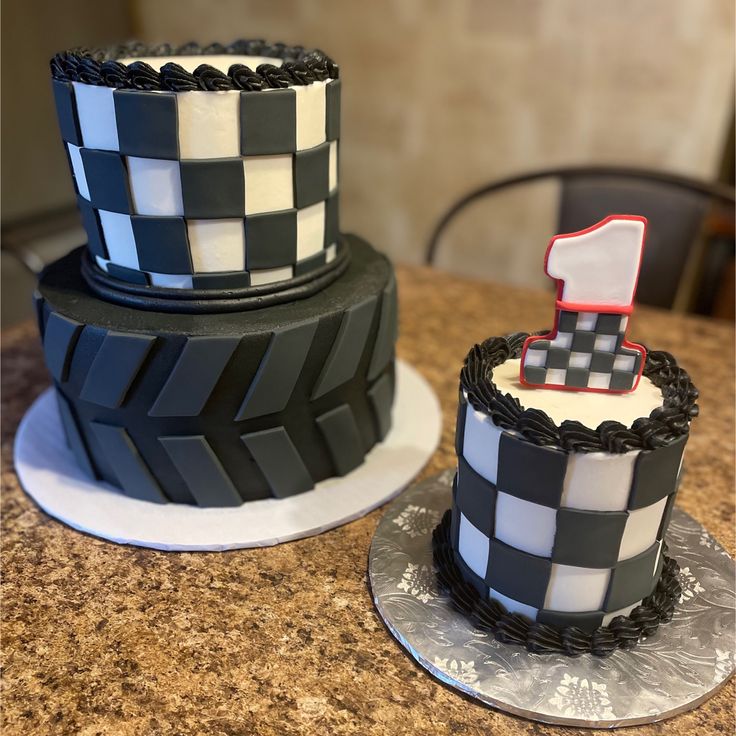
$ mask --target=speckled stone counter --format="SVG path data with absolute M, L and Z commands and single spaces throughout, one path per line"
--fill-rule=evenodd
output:
M 366 582 L 367 550 L 381 511 L 322 536 L 267 549 L 214 553 L 167 553 L 118 546 L 77 533 L 43 514 L 20 489 L 12 467 L 12 438 L 23 412 L 48 383 L 33 325 L 28 324 L 3 334 L 2 450 L 3 454 L 2 541 L 3 566 L 2 637 L 4 668 L 3 734 L 208 735 L 293 734 L 568 734 L 580 732 L 528 722 L 476 705 L 438 683 L 404 654 L 375 614 Z M 400 355 L 415 365 L 437 390 L 444 412 L 443 443 L 424 472 L 425 476 L 454 464 L 452 436 L 460 363 L 471 344 L 491 335 L 547 327 L 553 314 L 550 294 L 458 279 L 425 269 L 399 268 L 401 315 Z M 632 324 L 631 337 L 674 353 L 701 389 L 701 417 L 694 423 L 679 505 L 707 527 L 734 554 L 733 457 L 734 448 L 733 325 L 640 308 Z M 660 724 L 626 730 L 638 734 L 730 734 L 734 732 L 733 683 L 697 710 Z

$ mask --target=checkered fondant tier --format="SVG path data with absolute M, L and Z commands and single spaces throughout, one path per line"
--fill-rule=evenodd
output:
M 54 80 L 59 119 L 91 253 L 108 269 L 139 283 L 147 282 L 178 289 L 196 277 L 213 283 L 212 274 L 221 282 L 229 280 L 221 274 L 248 272 L 251 283 L 268 283 L 295 277 L 329 258 L 338 234 L 338 191 L 339 79 L 297 87 L 264 91 L 180 92 L 122 90 Z
M 190 288 L 193 281 L 216 288 L 218 282 L 234 286 L 236 281 L 254 285 L 292 279 L 330 262 L 334 257 L 339 234 L 339 200 L 336 191 L 325 200 L 302 209 L 293 209 L 244 217 L 211 220 L 123 214 L 94 208 L 80 196 L 78 203 L 88 236 L 88 247 L 99 266 L 115 277 L 136 283 L 146 283 L 169 288 Z
M 55 79 L 52 84 L 63 141 L 77 147 L 114 152 L 127 156 L 159 160 L 221 159 L 242 156 L 278 155 L 311 149 L 325 142 L 338 140 L 340 133 L 340 79 L 316 81 L 307 85 L 257 91 L 226 90 L 173 92 L 120 89 Z
M 658 450 L 622 453 L 571 453 L 530 443 L 515 433 L 501 430 L 487 416 L 462 402 L 459 413 L 457 438 L 458 470 L 454 500 L 454 549 L 464 571 L 481 592 L 502 602 L 509 611 L 521 613 L 535 620 L 560 626 L 575 625 L 590 631 L 631 610 L 655 588 L 661 565 L 661 547 L 676 493 L 686 436 Z
M 530 338 L 523 357 L 523 377 L 527 383 L 535 385 L 559 385 L 571 388 L 628 391 L 633 388 L 642 369 L 644 356 L 642 351 L 625 346 L 625 333 L 628 321 L 627 315 L 618 313 L 576 312 L 563 310 L 559 312 L 557 334 L 550 338 Z

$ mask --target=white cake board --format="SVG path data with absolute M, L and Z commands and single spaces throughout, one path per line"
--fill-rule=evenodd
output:
M 15 467 L 22 487 L 44 511 L 75 529 L 115 542 L 169 551 L 216 551 L 273 545 L 318 534 L 359 518 L 397 495 L 424 466 L 438 445 L 441 431 L 441 410 L 433 390 L 415 369 L 400 360 L 396 363 L 397 384 L 392 428 L 385 440 L 370 451 L 364 463 L 345 477 L 329 479 L 317 484 L 314 490 L 284 499 L 270 499 L 248 502 L 237 508 L 202 508 L 181 504 L 157 504 L 127 497 L 106 483 L 90 481 L 81 471 L 65 441 L 53 389 L 46 390 L 33 404 L 22 419 L 15 440 Z

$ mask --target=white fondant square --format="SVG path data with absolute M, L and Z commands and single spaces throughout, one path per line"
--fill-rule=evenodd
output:
M 572 344 L 573 333 L 567 332 L 559 332 L 552 341 L 551 344 L 553 347 L 560 348 L 570 348 Z
M 620 332 L 625 332 L 628 324 L 628 316 L 622 316 L 621 319 L 619 328 Z
M 167 216 L 183 216 L 183 208 L 180 170 L 178 161 L 132 157 L 127 157 L 127 164 L 131 195 L 135 212 L 142 215 Z
M 524 363 L 525 366 L 545 367 L 548 353 L 548 350 L 527 350 L 525 354 Z
M 628 616 L 636 607 L 640 605 L 642 601 L 641 600 L 624 608 L 605 614 L 602 621 L 602 626 L 608 626 L 612 620 L 618 616 Z
M 69 143 L 67 143 L 73 174 L 79 194 L 87 200 L 91 200 L 83 163 L 80 152 L 80 148 Z
M 590 372 L 588 380 L 588 387 L 591 388 L 608 389 L 610 385 L 611 373 Z
M 294 206 L 293 159 L 291 154 L 268 156 L 253 156 L 244 158 L 245 192 L 245 211 L 246 215 L 290 209 Z
M 553 563 L 544 604 L 545 609 L 563 612 L 597 611 L 601 609 L 607 591 L 610 575 L 610 569 L 596 569 L 570 566 Z
M 338 182 L 338 145 L 337 141 L 330 141 L 329 158 L 329 191 L 332 192 L 337 188 Z
M 296 144 L 298 150 L 310 149 L 326 141 L 326 106 L 325 81 L 318 81 L 308 85 L 293 87 L 296 95 Z
M 565 383 L 567 373 L 566 369 L 548 369 L 546 374 L 545 383 L 555 385 L 564 385 Z
M 236 90 L 218 91 L 194 91 L 177 93 L 177 107 L 180 159 L 198 159 L 236 157 L 240 157 L 240 91 Z
M 626 355 L 615 355 L 613 366 L 613 370 L 633 372 L 635 365 L 635 357 Z
M 74 82 L 73 87 L 83 145 L 86 148 L 114 151 L 119 151 L 119 146 L 117 128 L 113 97 L 114 89 L 110 87 L 91 85 Z
M 461 513 L 460 515 L 458 549 L 460 555 L 470 569 L 483 579 L 487 571 L 490 540 Z
M 301 260 L 319 253 L 324 247 L 325 211 L 325 205 L 324 201 L 297 211 L 297 261 Z
M 618 560 L 624 560 L 639 554 L 652 546 L 656 540 L 657 534 L 667 501 L 667 496 L 659 501 L 646 507 L 629 511 L 619 551 Z
M 524 500 L 500 491 L 497 495 L 495 514 L 494 536 L 510 546 L 537 556 L 551 557 L 556 531 L 557 510 Z
M 325 250 L 326 256 L 325 254 L 326 263 L 330 263 L 335 259 L 336 255 L 336 250 L 337 248 L 336 243 L 328 246 Z
M 490 418 L 468 406 L 466 414 L 463 443 L 463 456 L 470 466 L 479 474 L 495 485 L 497 480 L 499 444 L 502 431 Z
M 489 593 L 489 599 L 494 599 L 503 604 L 506 609 L 509 613 L 517 613 L 525 616 L 535 622 L 538 611 L 538 609 L 510 598 L 490 588 Z
M 624 511 L 627 507 L 638 450 L 630 453 L 616 454 L 602 452 L 594 453 L 569 452 L 560 506 L 584 510 L 601 511 Z
M 250 282 L 252 286 L 271 283 L 288 280 L 293 277 L 293 266 L 286 266 L 284 267 L 269 269 L 261 269 L 250 271 Z
M 614 352 L 616 348 L 617 337 L 614 335 L 597 335 L 594 344 L 594 350 L 601 352 Z
M 187 220 L 187 229 L 194 272 L 215 272 L 242 271 L 245 267 L 245 251 L 244 228 L 242 219 L 217 219 L 213 220 Z
M 109 256 L 109 262 L 132 269 L 139 269 L 137 253 L 130 215 L 111 212 L 103 210 L 98 210 L 99 219 L 104 236 L 106 248 Z
M 149 273 L 149 277 L 152 285 L 167 288 L 191 289 L 193 286 L 193 280 L 191 275 L 181 274 L 173 274 Z
M 575 352 L 571 352 L 569 359 L 569 368 L 581 368 L 586 369 L 590 366 L 592 355 L 591 353 Z
M 579 312 L 576 325 L 576 330 L 587 331 L 594 331 L 597 322 L 598 314 L 594 312 Z

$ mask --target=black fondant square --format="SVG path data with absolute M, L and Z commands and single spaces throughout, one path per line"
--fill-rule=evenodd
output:
M 601 335 L 619 335 L 622 316 L 617 313 L 600 313 L 597 319 L 595 333 Z
M 326 86 L 325 92 L 326 96 L 326 139 L 330 141 L 339 139 L 340 135 L 340 114 L 341 92 L 341 83 L 340 79 L 330 80 Z
M 329 196 L 329 143 L 324 143 L 310 149 L 299 151 L 295 154 L 294 173 L 294 200 L 297 208 L 303 208 L 324 200 Z
M 325 218 L 324 245 L 326 248 L 337 242 L 339 235 L 339 194 L 336 192 L 329 196 L 326 201 Z
M 473 525 L 488 537 L 493 537 L 497 491 L 495 487 L 488 481 L 471 468 L 462 456 L 458 456 L 457 493 L 456 503 L 463 514 Z
M 82 218 L 82 222 L 88 238 L 88 246 L 89 250 L 92 254 L 105 259 L 109 257 L 105 244 L 103 233 L 97 212 L 85 198 L 79 196 L 77 199 L 77 204 Z
M 176 95 L 172 92 L 154 92 L 138 90 L 120 89 L 114 91 L 113 98 L 120 152 L 127 155 L 148 158 L 174 160 L 179 158 L 177 108 Z
M 276 89 L 265 93 L 261 91 L 242 91 L 240 97 L 240 150 L 243 155 L 259 155 L 291 153 L 296 151 L 296 94 L 294 89 Z
M 535 556 L 509 546 L 495 538 L 491 540 L 488 569 L 485 582 L 488 586 L 499 593 L 522 603 L 538 608 L 543 607 L 551 572 L 551 563 L 549 559 Z
M 611 571 L 611 576 L 604 606 L 606 612 L 618 610 L 648 596 L 652 591 L 656 583 L 655 572 L 655 560 L 659 551 L 659 543 L 657 542 L 648 549 L 636 556 L 621 562 Z
M 52 85 L 57 115 L 61 136 L 63 140 L 77 146 L 82 146 L 82 140 L 74 95 L 74 90 L 71 83 L 58 80 L 53 80 Z
M 552 562 L 579 567 L 598 568 L 607 568 L 615 566 L 628 516 L 627 512 L 587 511 L 561 507 L 557 513 L 557 526 L 552 556 Z
M 240 271 L 236 272 L 202 273 L 193 274 L 192 285 L 194 289 L 235 289 L 248 287 L 250 284 L 250 275 L 245 271 Z
M 627 391 L 631 389 L 634 383 L 635 375 L 633 372 L 612 370 L 609 388 L 612 390 Z
M 245 238 L 247 270 L 266 269 L 292 265 L 296 262 L 297 248 L 297 215 L 295 209 L 272 213 L 267 213 L 245 217 Z
M 498 490 L 506 492 L 519 498 L 553 508 L 559 508 L 567 465 L 567 454 L 558 450 L 534 444 L 504 432 L 500 438 L 497 483 Z
M 132 211 L 127 172 L 122 156 L 115 152 L 82 148 L 80 151 L 92 205 L 96 208 L 113 212 L 128 214 Z
M 665 538 L 675 503 L 676 493 L 675 491 L 668 497 L 657 534 L 657 540 L 661 540 Z
M 463 456 L 463 449 L 465 428 L 467 412 L 469 410 L 467 402 L 461 394 L 459 401 L 456 423 L 455 440 L 455 445 L 456 455 L 458 458 Z
M 596 334 L 594 332 L 580 331 L 576 331 L 573 336 L 571 351 L 576 352 L 589 353 L 593 352 L 596 338 Z
M 543 609 L 538 612 L 536 621 L 560 629 L 570 626 L 574 626 L 586 632 L 591 633 L 601 626 L 604 615 L 604 611 L 588 612 L 565 612 Z
M 564 369 L 568 367 L 570 355 L 570 349 L 551 347 L 548 352 L 546 367 L 553 369 Z
M 559 315 L 558 324 L 558 332 L 570 333 L 575 331 L 579 313 L 565 310 L 561 310 Z
M 635 509 L 646 507 L 673 493 L 676 489 L 679 466 L 687 439 L 686 435 L 668 445 L 651 451 L 643 451 L 637 456 L 628 508 Z
M 173 274 L 189 274 L 193 273 L 185 219 L 178 217 L 154 217 L 133 215 L 131 219 L 140 269 L 156 273 Z
M 326 253 L 322 251 L 312 256 L 297 262 L 294 268 L 294 276 L 297 277 L 310 272 L 326 264 Z
M 231 218 L 243 217 L 245 213 L 244 170 L 242 159 L 216 159 L 184 160 L 180 162 L 180 168 L 184 214 L 185 218 L 204 219 Z
M 544 384 L 546 380 L 547 371 L 545 367 L 531 366 L 524 366 L 524 376 L 526 381 L 532 384 Z
M 566 372 L 565 381 L 565 385 L 576 388 L 587 388 L 590 371 L 584 368 L 568 368 Z
M 107 265 L 107 273 L 114 278 L 130 283 L 141 285 L 149 285 L 147 274 L 141 271 L 121 266 L 110 261 Z
M 613 366 L 615 357 L 613 353 L 594 351 L 591 358 L 590 367 L 591 372 L 609 373 L 613 370 Z
M 538 350 L 540 351 L 545 350 L 549 350 L 551 345 L 551 341 L 547 339 L 540 339 L 538 340 L 534 340 L 528 345 L 528 350 Z

